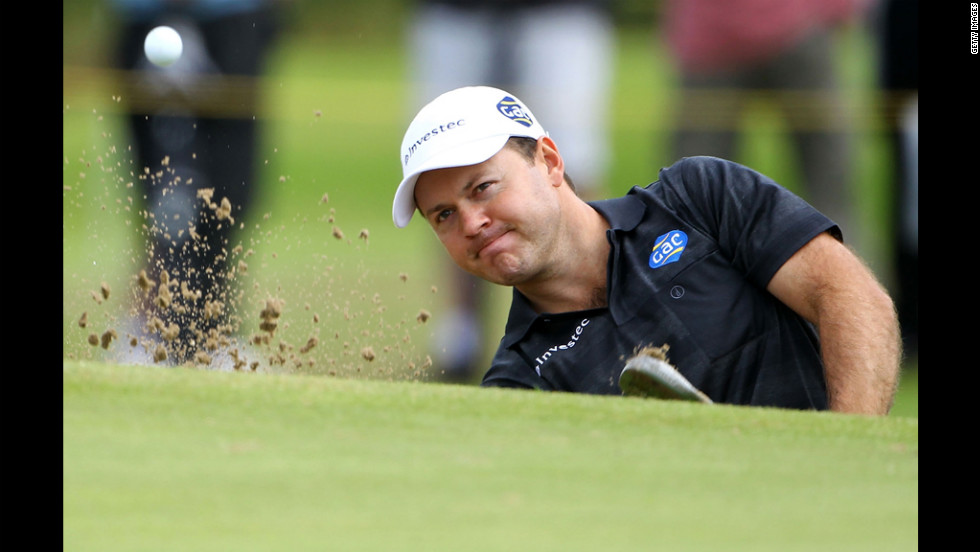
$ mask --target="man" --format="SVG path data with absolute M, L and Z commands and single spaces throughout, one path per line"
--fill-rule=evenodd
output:
M 558 148 L 529 109 L 513 95 L 493 87 L 462 87 L 439 96 L 417 114 L 402 140 L 403 177 L 394 196 L 394 225 L 404 228 L 418 209 L 454 260 L 462 269 L 495 283 L 515 288 L 506 330 L 482 385 L 619 395 L 618 379 L 627 358 L 641 346 L 668 346 L 670 362 L 713 402 L 884 415 L 892 405 L 901 355 L 895 311 L 890 297 L 864 264 L 842 243 L 838 226 L 807 203 L 763 175 L 735 163 L 712 157 L 688 157 L 661 171 L 659 180 L 645 187 L 634 187 L 624 197 L 587 203 L 576 195 Z

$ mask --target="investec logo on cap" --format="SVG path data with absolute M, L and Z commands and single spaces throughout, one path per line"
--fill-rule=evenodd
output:
M 443 123 L 427 131 L 414 142 L 408 146 L 403 158 L 403 164 L 406 165 L 410 159 L 421 145 L 439 134 L 464 126 L 466 122 L 465 118 Z
M 497 105 L 498 111 L 510 119 L 526 127 L 530 127 L 533 123 L 529 115 L 513 97 L 505 96 Z

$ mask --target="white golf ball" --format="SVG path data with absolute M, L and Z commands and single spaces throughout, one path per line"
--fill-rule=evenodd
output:
M 183 46 L 181 37 L 178 32 L 171 27 L 167 26 L 158 26 L 151 30 L 147 35 L 144 42 L 144 50 L 147 57 L 152 63 L 162 67 L 169 66 L 178 60 L 182 53 Z

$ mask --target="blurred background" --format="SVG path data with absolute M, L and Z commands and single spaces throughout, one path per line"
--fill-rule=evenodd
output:
M 746 2 L 746 8 L 720 15 L 711 3 L 625 0 L 550 4 L 550 12 L 532 13 L 528 2 L 501 2 L 503 10 L 466 2 L 433 3 L 404 0 L 217 2 L 166 20 L 185 30 L 185 56 L 169 71 L 144 65 L 140 38 L 156 21 L 146 2 L 81 0 L 63 3 L 63 346 L 65 358 L 108 358 L 124 344 L 122 339 L 105 347 L 88 339 L 114 329 L 120 336 L 139 299 L 136 275 L 148 262 L 147 211 L 162 204 L 141 187 L 149 174 L 172 174 L 198 183 L 230 181 L 235 222 L 223 228 L 239 265 L 234 284 L 242 292 L 235 306 L 245 337 L 257 332 L 270 297 L 282 302 L 275 344 L 287 369 L 319 374 L 425 380 L 478 381 L 502 332 L 511 290 L 461 282 L 427 225 L 418 219 L 399 231 L 391 221 L 391 195 L 401 176 L 397 152 L 408 121 L 442 83 L 471 79 L 508 88 L 526 101 L 561 147 L 566 136 L 569 173 L 583 176 L 583 193 L 595 198 L 617 196 L 657 179 L 657 170 L 674 162 L 696 133 L 713 135 L 695 148 L 727 147 L 725 156 L 757 169 L 812 201 L 842 223 L 846 240 L 861 253 L 899 301 L 911 366 L 917 365 L 917 63 L 915 1 L 819 2 L 820 16 L 803 2 L 785 2 L 781 20 L 767 2 Z M 190 147 L 184 159 L 175 152 L 195 139 L 166 127 L 170 120 L 191 121 L 189 133 L 226 138 Z M 729 34 L 735 45 L 711 47 L 690 37 L 726 35 L 719 27 L 727 18 L 749 34 Z M 490 54 L 468 51 L 476 42 L 496 37 L 517 48 L 505 55 L 500 44 Z M 481 55 L 510 70 L 464 75 Z M 580 88 L 584 99 L 560 112 L 556 100 Z M 788 29 L 799 19 L 808 22 L 798 39 Z M 733 141 L 724 147 L 709 141 L 725 135 Z M 206 167 L 204 159 L 223 159 L 221 167 Z M 780 77 L 796 72 L 798 80 L 780 83 Z M 468 359 L 453 349 L 467 343 Z M 580 129 L 559 126 L 581 120 Z M 781 46 L 762 46 L 765 37 Z

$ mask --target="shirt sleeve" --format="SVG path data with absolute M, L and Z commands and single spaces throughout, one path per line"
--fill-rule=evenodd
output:
M 491 363 L 491 367 L 485 374 L 481 383 L 482 387 L 494 387 L 547 390 L 546 383 L 515 351 L 500 347 Z

